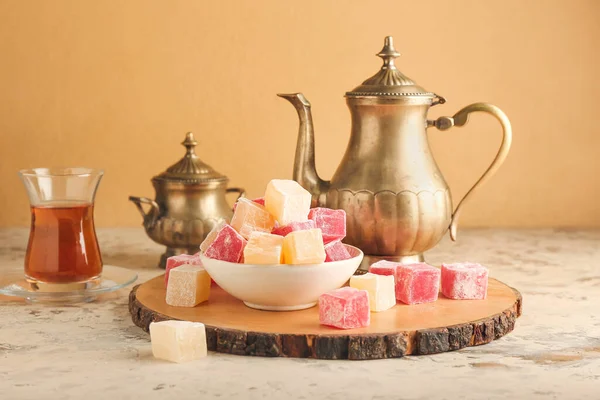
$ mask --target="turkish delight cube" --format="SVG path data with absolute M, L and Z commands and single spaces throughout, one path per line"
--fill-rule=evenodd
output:
M 401 264 L 396 267 L 395 275 L 396 279 L 396 299 L 406 304 L 416 304 L 432 302 L 436 301 L 438 297 L 440 282 L 440 269 L 436 268 L 425 263 L 406 264 Z
M 259 232 L 252 232 L 244 251 L 244 263 L 249 264 L 279 264 L 283 263 L 283 242 L 284 238 L 282 236 Z
M 270 233 L 275 225 L 275 221 L 272 215 L 267 211 L 265 207 L 250 200 L 245 198 L 240 198 L 238 201 L 238 205 L 231 220 L 231 226 L 241 234 L 245 239 L 249 238 L 251 233 L 255 231 Z
M 308 216 L 309 219 L 315 221 L 316 227 L 321 229 L 323 237 L 325 243 L 343 239 L 346 235 L 346 214 L 344 210 L 317 207 L 310 210 Z
M 165 272 L 165 288 L 168 284 L 170 271 L 174 268 L 186 264 L 203 266 L 199 256 L 199 252 L 193 255 L 183 254 L 167 258 Z
M 446 297 L 452 299 L 484 299 L 487 297 L 488 277 L 488 269 L 479 263 L 460 263 L 442 264 L 441 271 L 441 280 L 442 294 Z
M 319 264 L 324 262 L 326 257 L 320 229 L 311 229 L 309 230 L 301 230 L 292 232 L 284 237 L 283 247 L 284 261 L 287 264 Z
M 307 221 L 312 199 L 311 194 L 295 181 L 291 180 L 285 180 L 275 179 L 270 181 L 266 188 L 265 197 L 265 207 L 275 218 L 282 227 L 292 222 Z
M 324 245 L 324 248 L 326 256 L 325 262 L 330 262 L 344 260 L 352 258 L 351 254 L 348 251 L 346 247 L 342 242 L 338 240 Z
M 311 220 L 306 221 L 292 222 L 286 225 L 274 228 L 272 234 L 283 236 L 285 236 L 291 232 L 301 230 L 315 229 L 316 227 L 315 222 Z
M 182 265 L 171 270 L 170 277 L 166 292 L 166 303 L 171 306 L 184 307 L 194 307 L 203 302 L 208 300 L 210 294 L 211 282 L 210 276 L 203 267 L 195 265 Z
M 216 238 L 218 234 L 223 228 L 227 224 L 225 220 L 223 219 L 219 219 L 213 226 L 211 230 L 207 235 L 204 240 L 200 245 L 200 251 L 204 253 L 207 249 L 213 242 Z
M 155 358 L 178 363 L 186 362 L 202 358 L 207 356 L 207 347 L 206 332 L 204 324 L 196 322 L 169 320 L 171 321 L 151 322 L 149 328 L 151 340 L 152 352 Z
M 261 198 L 252 199 L 251 201 L 260 205 L 264 206 L 265 204 L 264 197 L 259 197 Z M 236 208 L 238 203 L 236 201 L 233 206 L 233 210 L 235 213 Z
M 387 310 L 396 305 L 394 277 L 387 275 L 378 275 L 370 273 L 367 273 L 362 275 L 355 275 L 350 278 L 350 287 L 367 291 L 369 295 L 370 312 L 378 312 Z
M 369 293 L 365 290 L 361 290 L 350 287 L 343 287 L 324 294 L 319 297 L 319 316 L 320 324 L 343 329 L 349 329 L 369 326 L 370 320 Z
M 219 260 L 237 263 L 242 257 L 244 248 L 246 244 L 246 240 L 234 229 L 230 225 L 222 224 L 220 229 L 216 234 L 209 245 L 205 247 L 204 255 L 207 257 Z M 205 241 L 210 239 L 208 237 Z
M 369 268 L 369 272 L 374 274 L 381 275 L 390 275 L 395 276 L 395 272 L 396 268 L 400 263 L 382 260 L 372 264 Z

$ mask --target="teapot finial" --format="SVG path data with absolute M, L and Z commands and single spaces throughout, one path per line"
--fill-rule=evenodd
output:
M 401 55 L 395 49 L 393 43 L 393 36 L 386 36 L 384 42 L 384 46 L 380 52 L 376 55 L 383 59 L 384 64 L 382 69 L 390 68 L 388 69 L 396 69 L 394 62 L 394 59 Z
M 363 97 L 367 96 L 400 98 L 400 96 L 424 96 L 433 97 L 432 93 L 428 92 L 418 85 L 395 67 L 394 60 L 401 54 L 394 48 L 392 36 L 387 36 L 384 41 L 384 45 L 380 52 L 375 54 L 383 60 L 383 64 L 378 72 L 366 80 L 361 85 L 346 93 L 346 97 Z

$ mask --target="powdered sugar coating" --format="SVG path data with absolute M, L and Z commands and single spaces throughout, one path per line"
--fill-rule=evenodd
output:
M 396 305 L 394 277 L 389 275 L 379 275 L 370 273 L 359 275 L 355 275 L 350 278 L 350 286 L 360 290 L 367 290 L 369 295 L 370 312 L 379 312 L 387 310 Z
M 265 204 L 265 200 L 264 197 L 259 197 L 261 198 L 252 199 L 251 201 L 262 206 L 266 205 Z M 234 213 L 237 207 L 238 202 L 235 202 L 233 206 Z
M 321 233 L 320 229 L 310 229 L 291 232 L 284 239 L 283 245 L 284 261 L 287 264 L 293 264 L 297 265 L 304 264 L 319 264 L 324 262 L 326 257 Z
M 151 322 L 149 328 L 151 339 L 152 352 L 154 357 L 165 360 L 178 363 L 191 361 L 207 356 L 207 347 L 206 332 L 204 324 L 194 322 L 169 320 L 160 322 Z
M 344 210 L 338 209 L 333 209 L 317 207 L 310 210 L 308 217 L 311 220 L 315 221 L 316 227 L 321 229 L 323 237 L 324 243 L 328 243 L 337 240 L 342 240 L 346 235 L 346 214 Z
M 472 263 L 467 262 L 461 263 L 442 264 L 441 275 L 441 280 L 442 292 L 445 297 L 452 299 L 484 299 L 487 297 L 488 279 L 489 272 L 487 268 L 477 263 Z
M 325 262 L 328 262 L 344 260 L 352 258 L 346 247 L 339 241 L 330 242 L 324 246 L 326 257 Z
M 374 274 L 381 275 L 395 275 L 396 268 L 400 263 L 382 260 L 372 264 L 369 268 L 369 272 Z
M 270 264 L 279 264 L 283 263 L 283 242 L 284 238 L 282 236 L 259 232 L 252 232 L 244 250 L 244 263 L 249 264 L 257 264 L 261 265 Z
M 284 237 L 291 232 L 301 230 L 316 229 L 315 221 L 309 220 L 307 221 L 302 221 L 292 222 L 284 226 L 274 228 L 271 234 L 279 235 Z
M 249 239 L 251 233 L 255 231 L 270 233 L 275 225 L 275 221 L 273 217 L 266 209 L 265 207 L 246 198 L 239 198 L 237 206 L 231 221 L 231 226 L 246 239 Z
M 172 269 L 185 264 L 203 266 L 199 256 L 199 252 L 193 255 L 183 254 L 167 258 L 166 266 L 165 271 L 165 287 L 167 287 L 170 274 L 170 272 Z
M 227 222 L 223 219 L 219 219 L 216 224 L 214 224 L 211 230 L 207 235 L 204 240 L 200 245 L 200 250 L 201 252 L 205 252 L 206 250 L 214 240 L 216 237 L 218 233 L 223 227 L 226 223 Z
M 344 287 L 324 294 L 319 297 L 319 319 L 321 324 L 342 329 L 350 329 L 354 328 L 365 327 L 370 324 L 370 317 L 369 296 L 367 290 L 360 290 L 349 287 Z
M 238 232 L 226 223 L 218 232 L 215 237 L 215 238 L 205 251 L 204 254 L 207 257 L 224 261 L 239 263 L 242 256 L 246 241 Z
M 312 195 L 305 189 L 295 181 L 290 180 L 272 179 L 267 186 L 265 194 L 265 207 L 271 213 L 282 227 L 292 222 L 306 221 L 312 201 Z
M 401 264 L 396 267 L 395 275 L 396 285 L 396 299 L 406 304 L 419 304 L 437 301 L 440 284 L 440 269 L 436 268 L 425 263 L 406 264 Z
M 172 269 L 171 273 L 171 277 L 167 286 L 165 302 L 170 306 L 183 307 L 193 307 L 202 302 L 208 300 L 210 294 L 211 282 L 210 276 L 203 267 L 196 265 L 189 265 L 185 264 Z

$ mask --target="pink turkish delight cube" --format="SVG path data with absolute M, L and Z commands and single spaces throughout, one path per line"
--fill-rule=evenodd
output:
M 395 272 L 396 268 L 400 263 L 382 260 L 372 264 L 369 268 L 369 272 L 374 274 L 381 275 L 391 275 L 395 276 Z
M 370 325 L 370 316 L 369 297 L 367 291 L 349 287 L 343 287 L 324 294 L 319 297 L 319 319 L 321 324 L 343 329 L 348 329 L 364 327 Z
M 479 263 L 460 263 L 442 264 L 441 273 L 441 282 L 442 294 L 446 297 L 452 299 L 484 299 L 487 297 L 488 279 L 488 269 Z
M 264 197 L 259 197 L 261 198 L 252 199 L 251 201 L 255 203 L 259 204 L 263 206 L 265 205 L 265 201 Z M 233 210 L 235 213 L 236 208 L 238 203 L 236 201 L 233 206 Z
M 307 230 L 316 228 L 315 222 L 311 220 L 306 221 L 296 222 L 291 222 L 291 223 L 283 226 L 274 228 L 275 229 L 270 233 L 286 237 L 285 236 L 291 232 L 301 230 Z
M 395 273 L 396 295 L 396 299 L 406 304 L 417 304 L 437 301 L 438 297 L 440 282 L 440 269 L 436 268 L 425 263 L 415 263 L 417 264 L 397 265 Z
M 167 286 L 170 272 L 170 270 L 174 268 L 185 264 L 192 265 L 198 265 L 202 266 L 202 263 L 199 257 L 199 253 L 193 254 L 195 255 L 182 254 L 174 256 L 167 258 L 164 281 L 165 279 L 165 287 Z
M 247 242 L 239 233 L 228 224 L 224 224 L 216 234 L 213 239 L 204 252 L 204 256 L 214 259 L 236 263 L 241 260 L 245 246 Z
M 333 241 L 343 239 L 346 235 L 346 215 L 345 211 L 340 209 L 336 210 L 327 208 L 322 208 L 314 208 L 309 211 L 308 219 L 314 221 L 317 228 L 320 228 L 322 232 L 324 243 L 326 244 Z
M 325 262 L 328 262 L 344 260 L 352 258 L 345 245 L 338 240 L 327 244 L 324 246 L 325 250 L 326 256 Z

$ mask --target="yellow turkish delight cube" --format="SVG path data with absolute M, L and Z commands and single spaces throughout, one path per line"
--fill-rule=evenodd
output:
M 312 199 L 312 195 L 295 181 L 274 179 L 269 182 L 265 194 L 265 207 L 275 218 L 281 226 L 294 222 L 307 221 Z
M 204 324 L 195 322 L 170 320 L 159 322 L 151 322 L 149 328 L 151 339 L 152 352 L 155 358 L 161 359 L 178 363 L 186 362 L 199 359 L 207 356 L 207 349 L 206 330 Z
M 350 280 L 350 287 L 362 290 L 366 290 L 369 294 L 370 311 L 377 312 L 384 311 L 396 305 L 395 287 L 394 280 L 394 276 L 377 275 L 372 273 L 367 273 L 365 274 L 352 276 Z
M 244 249 L 244 263 L 249 264 L 279 264 L 283 263 L 283 241 L 285 237 L 256 231 L 251 233 L 247 244 Z
M 211 284 L 211 279 L 208 273 L 202 266 L 185 264 L 175 268 L 171 269 L 167 286 L 166 297 L 166 302 L 168 305 L 182 307 L 193 307 L 209 299 Z
M 230 224 L 240 235 L 246 239 L 249 239 L 251 233 L 256 231 L 270 233 L 274 227 L 275 221 L 272 215 L 267 211 L 265 207 L 246 198 L 239 198 L 235 211 Z
M 323 263 L 326 257 L 321 230 L 317 229 L 302 230 L 291 232 L 285 236 L 283 245 L 284 261 L 287 264 L 316 264 Z

